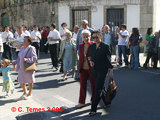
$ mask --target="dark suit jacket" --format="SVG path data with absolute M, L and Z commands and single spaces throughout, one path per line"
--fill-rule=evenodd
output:
M 81 67 L 83 67 L 84 57 L 84 45 L 86 44 L 82 43 L 79 45 L 79 74 L 81 72 L 83 68 Z M 89 55 L 89 51 L 88 49 L 86 56 L 88 63 L 90 69 L 90 65 L 88 59 Z M 90 45 L 93 44 L 92 40 L 91 42 L 90 40 Z
M 111 54 L 109 50 L 109 46 L 101 42 L 98 48 L 96 48 L 96 44 L 95 43 L 91 45 L 90 44 L 89 51 L 89 55 L 91 58 L 91 59 L 94 63 L 95 64 L 93 68 L 96 72 L 102 72 L 102 73 L 106 72 L 104 73 L 108 72 L 108 68 L 113 68 L 112 64 L 111 63 L 110 58 Z

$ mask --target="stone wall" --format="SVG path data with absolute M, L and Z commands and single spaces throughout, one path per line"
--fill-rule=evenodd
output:
M 153 0 L 141 0 L 140 11 L 140 30 L 142 35 L 143 33 L 143 35 L 147 32 L 147 28 L 149 27 L 153 27 Z
M 44 0 L 36 0 L 39 2 L 34 1 L 23 3 L 19 3 L 11 5 L 0 11 L 0 15 L 2 15 L 4 13 L 8 13 L 10 17 L 10 25 L 16 26 L 18 25 L 22 25 L 24 24 L 28 26 L 36 24 L 36 25 L 40 25 L 44 26 L 49 25 L 52 23 L 58 23 L 58 15 L 57 11 L 58 7 L 57 3 L 58 4 L 55 0 L 54 1 Z
M 148 27 L 153 27 L 153 13 L 154 3 L 153 5 L 154 1 L 155 0 L 141 0 L 140 3 L 141 1 L 140 8 L 140 33 L 142 34 L 143 38 L 143 42 L 141 44 L 141 48 L 144 48 L 144 50 L 146 49 L 145 46 L 146 42 L 145 37 L 145 35 L 147 31 Z M 143 49 L 140 50 L 143 51 Z

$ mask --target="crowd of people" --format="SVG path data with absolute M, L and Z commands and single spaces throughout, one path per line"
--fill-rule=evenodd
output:
M 136 70 L 140 68 L 140 62 L 139 58 L 140 50 L 140 44 L 144 39 L 146 47 L 145 54 L 147 54 L 146 60 L 142 67 L 146 69 L 149 65 L 149 60 L 152 59 L 154 69 L 158 69 L 157 64 L 160 59 L 160 32 L 156 32 L 153 34 L 152 28 L 148 28 L 145 38 L 142 39 L 142 36 L 139 32 L 138 28 L 133 28 L 131 33 L 127 30 L 127 26 L 123 23 L 120 27 L 116 26 L 114 31 L 111 31 L 109 25 L 104 25 L 101 30 L 96 30 L 88 26 L 88 21 L 82 19 L 81 26 L 75 25 L 72 32 L 68 29 L 66 23 L 62 23 L 61 27 L 58 32 L 55 24 L 51 24 L 50 27 L 39 27 L 35 25 L 28 28 L 24 25 L 18 26 L 14 29 L 13 27 L 5 26 L 4 28 L 0 27 L 0 60 L 2 60 L 1 65 L 0 72 L 2 72 L 3 78 L 3 91 L 7 93 L 5 97 L 10 97 L 10 90 L 13 94 L 14 86 L 10 76 L 10 71 L 15 69 L 16 64 L 16 70 L 18 73 L 18 81 L 23 89 L 24 93 L 21 97 L 23 99 L 29 99 L 32 95 L 32 91 L 33 85 L 35 81 L 34 71 L 24 72 L 24 62 L 31 63 L 38 63 L 39 52 L 49 53 L 51 58 L 52 65 L 56 72 L 59 69 L 64 75 L 61 81 L 67 80 L 67 72 L 72 71 L 72 77 L 76 80 L 80 80 L 80 89 L 79 102 L 76 108 L 81 108 L 85 106 L 86 92 L 88 79 L 91 83 L 92 98 L 91 96 L 91 111 L 89 114 L 90 116 L 95 115 L 97 110 L 97 106 L 101 98 L 101 93 L 105 86 L 104 85 L 106 78 L 107 72 L 110 80 L 114 79 L 113 78 L 112 54 L 115 54 L 115 60 L 117 67 L 122 66 L 124 61 L 126 67 Z M 10 38 L 14 38 L 18 41 L 24 43 L 15 47 L 17 48 L 12 48 L 7 41 Z M 26 83 L 30 84 L 29 85 L 29 91 L 27 94 Z M 15 61 L 13 61 L 13 51 L 16 55 Z M 11 61 L 13 68 L 9 67 Z M 130 61 L 129 56 L 131 56 Z M 122 54 L 124 59 L 123 61 Z

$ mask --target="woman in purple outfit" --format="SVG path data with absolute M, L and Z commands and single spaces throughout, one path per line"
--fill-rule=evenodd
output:
M 18 81 L 23 89 L 24 92 L 21 98 L 24 99 L 29 99 L 31 97 L 32 93 L 33 84 L 35 81 L 35 77 L 34 73 L 36 73 L 31 71 L 27 72 L 29 71 L 25 72 L 24 69 L 24 61 L 28 63 L 32 63 L 36 62 L 37 58 L 35 47 L 31 46 L 32 41 L 30 37 L 29 36 L 25 36 L 24 39 L 24 43 L 22 44 L 24 44 L 20 51 L 18 55 L 17 61 L 14 63 L 17 63 L 16 71 L 18 72 Z M 28 83 L 29 85 L 29 91 L 27 95 L 27 92 L 26 85 L 24 84 Z

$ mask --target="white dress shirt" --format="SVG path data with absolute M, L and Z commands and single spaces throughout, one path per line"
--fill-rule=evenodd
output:
M 64 30 L 62 27 L 59 31 L 60 35 L 64 35 L 68 30 L 69 32 L 69 30 L 65 28 Z M 60 38 L 62 39 L 60 40 L 65 40 L 66 38 L 66 36 L 64 36 Z
M 40 32 L 38 31 L 35 32 L 35 31 L 33 31 L 31 32 L 31 37 L 34 40 L 32 42 L 40 42 L 41 36 Z M 37 36 L 39 36 L 37 37 Z M 38 38 L 38 37 L 40 37 Z M 40 38 L 40 39 L 39 39 Z
M 2 35 L 0 34 L 0 45 L 1 47 L 0 47 L 0 52 L 3 52 L 3 41 L 2 41 Z M 0 56 L 1 57 L 1 56 Z M 1 59 L 1 58 L 0 58 Z
M 77 39 L 77 37 L 78 33 L 73 33 L 72 39 L 73 37 L 76 41 Z
M 9 37 L 13 38 L 13 33 L 9 31 L 10 32 L 3 32 L 2 35 L 2 39 L 3 43 L 5 43 L 8 36 Z
M 30 37 L 31 36 L 30 32 L 26 30 L 27 31 L 24 31 L 25 34 Z
M 123 46 L 126 46 L 127 45 L 127 42 L 129 37 L 129 32 L 127 30 L 123 31 L 121 29 L 120 34 L 118 35 L 118 45 L 123 45 Z M 121 37 L 121 35 L 125 36 L 124 38 Z M 120 34 L 122 34 L 120 35 Z
M 49 32 L 49 34 L 47 38 L 51 37 L 53 39 L 61 39 L 60 34 L 55 28 L 54 30 Z M 56 44 L 60 42 L 58 41 L 50 41 L 49 39 L 49 44 Z
M 16 38 L 18 41 L 23 42 L 24 42 L 24 37 L 27 36 L 25 33 L 23 33 L 20 35 L 18 34 Z M 16 51 L 20 51 L 20 49 L 16 48 Z

